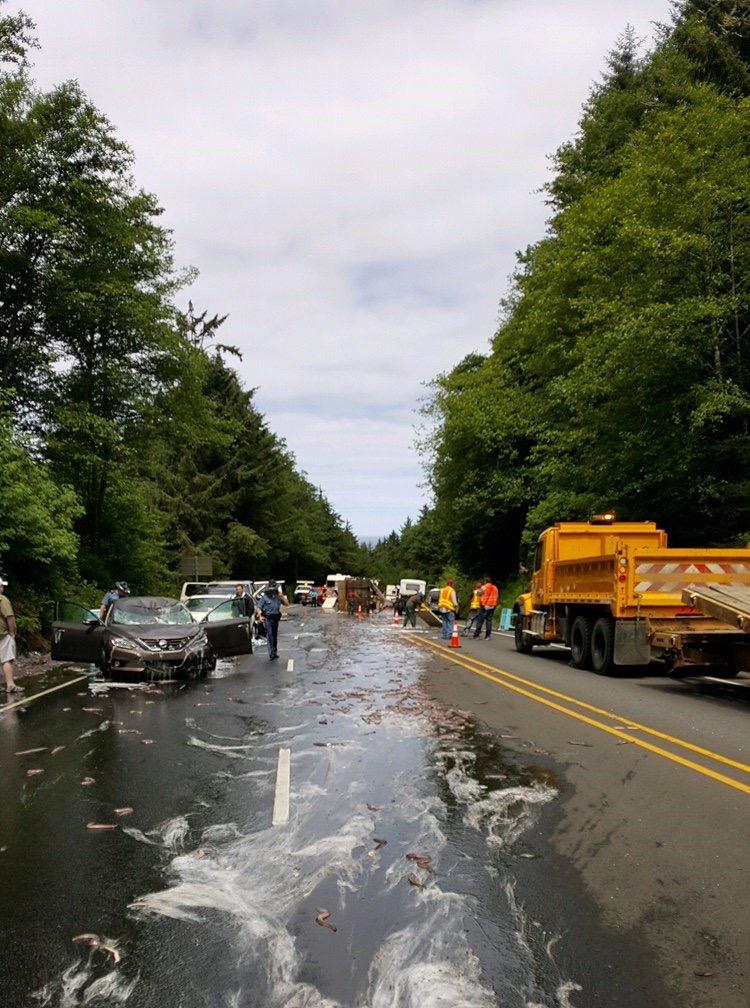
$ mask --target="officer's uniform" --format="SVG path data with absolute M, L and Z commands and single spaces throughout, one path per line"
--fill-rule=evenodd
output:
M 272 594 L 264 593 L 257 606 L 264 616 L 267 635 L 269 658 L 273 659 L 278 658 L 277 648 L 278 634 L 278 629 L 282 604 L 282 598 L 279 592 Z

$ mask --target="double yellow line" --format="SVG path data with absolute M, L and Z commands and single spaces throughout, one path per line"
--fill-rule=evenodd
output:
M 409 641 L 439 654 L 445 659 L 483 678 L 567 716 L 639 747 L 699 774 L 746 794 L 750 794 L 750 783 L 727 776 L 719 771 L 649 742 L 630 733 L 636 730 L 711 761 L 750 775 L 750 766 L 616 714 L 469 656 L 458 657 L 453 651 L 431 640 L 408 635 Z M 590 714 L 606 717 L 610 723 L 603 722 Z

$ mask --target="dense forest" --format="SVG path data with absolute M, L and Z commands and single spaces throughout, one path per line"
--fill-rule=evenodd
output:
M 239 351 L 221 343 L 221 316 L 177 308 L 177 297 L 192 278 L 175 270 L 172 235 L 160 224 L 161 209 L 155 196 L 138 188 L 133 175 L 133 154 L 74 81 L 44 93 L 34 85 L 28 57 L 35 45 L 34 26 L 25 15 L 0 15 L 0 515 L 0 568 L 10 580 L 22 640 L 34 643 L 53 597 L 96 599 L 116 579 L 127 579 L 136 593 L 173 592 L 179 583 L 180 558 L 200 553 L 213 559 L 214 576 L 324 577 L 332 568 L 360 568 L 364 552 L 324 496 L 298 469 L 284 443 L 273 434 L 231 365 Z
M 642 55 L 640 40 L 627 30 L 607 60 L 605 72 L 585 103 L 577 135 L 556 152 L 547 194 L 551 217 L 543 240 L 521 252 L 511 291 L 502 302 L 500 325 L 487 355 L 472 354 L 434 381 L 425 410 L 434 430 L 424 450 L 435 502 L 419 519 L 374 547 L 373 562 L 388 575 L 404 569 L 436 580 L 446 568 L 504 579 L 513 575 L 539 531 L 556 520 L 585 519 L 595 510 L 614 507 L 622 519 L 653 519 L 668 530 L 673 545 L 745 545 L 750 535 L 750 7 L 740 0 L 688 0 L 675 5 L 672 23 L 661 27 L 652 50 Z

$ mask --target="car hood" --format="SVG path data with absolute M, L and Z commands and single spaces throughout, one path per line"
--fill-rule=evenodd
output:
M 182 639 L 195 636 L 203 629 L 199 623 L 186 623 L 173 625 L 153 624 L 143 624 L 109 625 L 107 629 L 113 636 L 120 636 L 131 639 L 144 638 L 150 640 L 157 640 L 161 639 L 168 640 Z

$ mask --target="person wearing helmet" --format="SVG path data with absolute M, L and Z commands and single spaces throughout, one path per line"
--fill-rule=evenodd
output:
M 265 626 L 270 661 L 278 658 L 278 629 L 281 612 L 281 607 L 290 605 L 287 599 L 279 590 L 278 583 L 274 580 L 270 580 L 267 585 L 257 607 L 257 618 L 263 622 Z
M 100 607 L 100 618 L 103 622 L 112 604 L 119 599 L 124 597 L 131 593 L 127 581 L 118 581 L 115 585 L 114 589 L 107 592 L 102 600 Z

